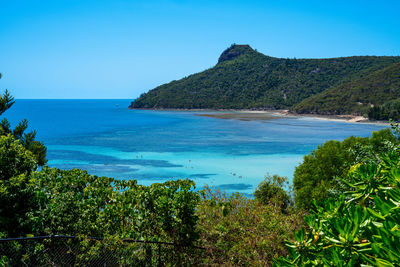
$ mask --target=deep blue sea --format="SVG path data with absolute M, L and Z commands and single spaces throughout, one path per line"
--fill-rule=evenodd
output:
M 37 139 L 45 143 L 48 149 L 48 165 L 64 169 L 79 168 L 86 169 L 89 173 L 121 179 L 137 179 L 139 183 L 147 185 L 156 182 L 161 182 L 171 179 L 187 178 L 195 180 L 198 188 L 206 184 L 223 189 L 228 192 L 238 191 L 250 195 L 267 173 L 292 177 L 295 166 L 302 162 L 302 157 L 327 140 L 342 140 L 352 135 L 359 136 L 369 136 L 372 132 L 385 127 L 378 125 L 331 121 L 309 118 L 298 118 L 278 117 L 274 120 L 256 121 L 231 120 L 197 116 L 200 112 L 178 111 L 153 111 L 131 110 L 127 108 L 131 100 L 16 100 L 14 106 L 3 115 L 14 124 L 24 118 L 28 119 L 30 128 L 37 130 Z

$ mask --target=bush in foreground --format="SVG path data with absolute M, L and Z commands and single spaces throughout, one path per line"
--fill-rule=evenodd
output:
M 352 136 L 342 141 L 336 141 L 332 140 L 326 142 L 308 155 L 304 156 L 303 163 L 296 167 L 293 179 L 293 183 L 296 207 L 308 210 L 310 209 L 314 200 L 319 201 L 332 197 L 337 197 L 349 189 L 347 185 L 337 178 L 339 177 L 346 178 L 348 170 L 355 164 L 363 162 L 379 163 L 381 154 L 390 151 L 394 151 L 399 144 L 399 137 L 389 129 L 385 129 L 372 133 L 372 137 L 356 137 Z
M 301 215 L 290 208 L 284 212 L 281 208 L 283 203 L 276 199 L 274 199 L 279 202 L 271 202 L 264 204 L 256 200 L 245 198 L 239 194 L 235 194 L 228 196 L 223 193 L 206 188 L 202 193 L 202 200 L 199 204 L 197 213 L 199 217 L 198 227 L 200 234 L 200 244 L 206 248 L 204 265 L 209 266 L 222 265 L 231 266 L 271 266 L 273 258 L 288 254 L 284 244 L 284 240 L 292 237 L 293 229 L 298 229 L 302 222 Z
M 381 160 L 378 164 L 374 163 L 361 163 L 353 166 L 343 182 L 347 184 L 351 190 L 337 199 L 330 199 L 322 205 L 316 205 L 311 214 L 305 218 L 307 227 L 295 232 L 295 242 L 289 242 L 290 257 L 281 259 L 275 263 L 279 266 L 400 266 L 400 158 L 399 153 L 391 152 L 381 156 Z

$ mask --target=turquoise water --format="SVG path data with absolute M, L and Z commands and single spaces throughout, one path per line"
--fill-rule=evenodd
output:
M 17 100 L 12 109 L 3 115 L 14 123 L 23 118 L 29 119 L 30 127 L 38 132 L 37 138 L 45 143 L 48 148 L 48 165 L 64 169 L 79 168 L 85 169 L 93 174 L 124 179 L 136 179 L 142 184 L 146 185 L 171 179 L 188 178 L 195 180 L 198 188 L 206 184 L 223 189 L 229 192 L 237 191 L 250 195 L 267 173 L 292 177 L 294 169 L 301 161 L 303 156 L 327 140 L 333 139 L 340 140 L 352 135 L 361 136 L 369 136 L 371 132 L 384 128 L 378 125 L 327 121 L 309 118 L 290 118 L 278 117 L 274 120 L 254 121 L 229 120 L 198 116 L 199 112 L 177 111 L 144 111 L 127 109 L 130 100 Z

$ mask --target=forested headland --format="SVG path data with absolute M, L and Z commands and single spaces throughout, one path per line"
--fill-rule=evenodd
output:
M 130 108 L 163 109 L 289 109 L 294 113 L 332 115 L 348 114 L 353 115 L 363 115 L 367 117 L 371 108 L 381 106 L 400 97 L 399 79 L 400 75 L 400 57 L 392 56 L 360 56 L 320 59 L 275 58 L 261 54 L 247 45 L 238 45 L 234 44 L 221 54 L 216 65 L 209 69 L 169 83 L 161 85 L 143 94 L 130 104 Z M 388 120 L 385 112 L 379 112 L 379 116 L 372 116 L 371 119 L 382 118 Z M 387 104 L 385 110 L 393 106 Z

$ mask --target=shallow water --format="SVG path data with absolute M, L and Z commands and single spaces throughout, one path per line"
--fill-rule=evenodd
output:
M 249 121 L 215 118 L 195 115 L 203 112 L 175 111 L 147 111 L 126 109 L 131 100 L 17 100 L 14 106 L 3 115 L 15 124 L 19 120 L 25 118 L 29 120 L 30 127 L 37 130 L 39 140 L 43 141 L 48 148 L 48 165 L 64 169 L 79 168 L 85 169 L 93 174 L 124 179 L 137 179 L 140 183 L 145 185 L 170 179 L 187 178 L 195 180 L 198 188 L 206 184 L 221 188 L 229 192 L 237 191 L 250 195 L 267 173 L 292 177 L 294 169 L 301 161 L 303 156 L 327 140 L 335 139 L 340 140 L 352 135 L 361 136 L 369 136 L 372 132 L 385 127 L 378 125 L 321 120 L 310 118 L 295 118 L 281 117 L 271 120 L 259 120 Z

